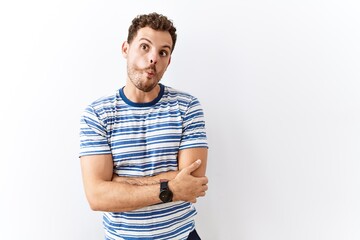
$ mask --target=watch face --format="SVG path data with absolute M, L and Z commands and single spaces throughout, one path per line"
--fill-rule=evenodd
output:
M 173 201 L 172 200 L 172 196 L 173 196 L 172 192 L 168 190 L 163 190 L 165 191 L 161 191 L 159 197 L 164 203 L 169 202 Z

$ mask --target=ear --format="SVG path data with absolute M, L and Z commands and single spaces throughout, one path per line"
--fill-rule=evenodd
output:
M 122 48 L 122 54 L 124 58 L 126 58 L 128 54 L 129 49 L 129 45 L 127 41 L 125 41 L 124 43 L 123 41 Z

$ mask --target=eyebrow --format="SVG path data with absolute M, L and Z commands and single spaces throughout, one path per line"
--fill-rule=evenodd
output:
M 150 43 L 151 44 L 153 44 L 149 39 L 145 38 L 140 38 L 139 41 L 144 40 Z M 170 51 L 172 49 L 171 46 L 166 44 L 166 45 L 161 46 L 164 48 L 169 48 Z

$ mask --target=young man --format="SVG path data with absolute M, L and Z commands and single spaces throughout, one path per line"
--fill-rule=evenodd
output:
M 85 191 L 90 206 L 94 211 L 104 211 L 103 220 L 106 239 L 200 239 L 195 230 L 194 218 L 196 211 L 193 205 L 199 197 L 205 196 L 208 181 L 205 175 L 207 159 L 207 142 L 203 112 L 199 102 L 195 97 L 159 83 L 171 60 L 171 55 L 176 42 L 176 29 L 168 18 L 155 12 L 150 14 L 137 16 L 130 26 L 127 41 L 122 44 L 122 53 L 127 62 L 127 74 L 126 85 L 111 95 L 97 100 L 87 107 L 81 119 L 80 140 L 80 150 L 81 166 Z

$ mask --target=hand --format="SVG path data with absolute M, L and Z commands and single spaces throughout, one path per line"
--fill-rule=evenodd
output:
M 173 201 L 186 201 L 190 202 L 195 203 L 197 198 L 205 196 L 206 191 L 208 190 L 208 185 L 207 187 L 208 180 L 206 176 L 202 177 L 195 177 L 190 174 L 201 166 L 201 160 L 198 160 L 193 163 L 187 167 L 181 170 L 175 178 L 174 180 L 169 181 L 169 187 L 173 194 Z

